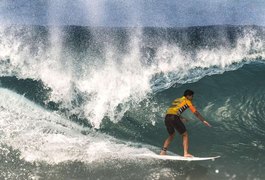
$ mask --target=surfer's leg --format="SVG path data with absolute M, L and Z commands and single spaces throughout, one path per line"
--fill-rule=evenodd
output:
M 184 153 L 184 157 L 192 157 L 192 155 L 188 153 L 188 143 L 189 143 L 188 139 L 188 135 L 187 131 L 182 134 L 183 142 Z
M 160 155 L 166 155 L 166 152 L 170 144 L 174 138 L 175 134 L 175 131 L 174 133 L 169 135 L 169 136 L 165 141 L 162 149 L 160 153 Z
M 174 125 L 171 123 L 174 122 L 174 115 L 166 115 L 165 120 L 165 125 L 168 132 L 169 136 L 165 141 L 162 149 L 160 153 L 160 155 L 166 155 L 166 152 L 169 146 L 175 135 L 175 132 Z

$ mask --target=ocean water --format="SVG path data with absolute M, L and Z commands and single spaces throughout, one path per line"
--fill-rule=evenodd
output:
M 151 179 L 240 179 L 265 179 L 265 160 L 264 156 L 265 148 L 265 38 L 265 28 L 257 26 L 215 26 L 180 28 L 113 28 L 74 26 L 44 26 L 0 25 L 0 32 L 0 179 Z M 213 127 L 206 127 L 187 110 L 184 116 L 191 120 L 186 124 L 190 139 L 190 152 L 197 156 L 222 156 L 215 161 L 193 162 L 168 161 L 138 158 L 136 154 L 147 153 L 158 153 L 167 135 L 163 120 L 168 107 L 175 98 L 182 96 L 185 89 L 191 89 L 195 91 L 194 103 L 197 108 Z M 183 155 L 181 136 L 176 136 L 169 149 L 171 153 Z

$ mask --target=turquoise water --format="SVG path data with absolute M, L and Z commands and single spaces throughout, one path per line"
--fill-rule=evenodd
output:
M 238 27 L 222 26 L 166 29 L 156 28 L 137 29 L 115 28 L 110 29 L 79 27 L 47 27 L 37 26 L 29 27 L 13 26 L 11 27 L 1 27 L 0 56 L 0 130 L 1 144 L 0 148 L 1 170 L 1 179 L 175 179 L 264 179 L 264 143 L 265 75 L 263 27 Z M 197 156 L 222 156 L 215 161 L 195 162 L 182 162 L 135 158 L 137 154 L 154 152 L 158 153 L 167 135 L 163 120 L 165 111 L 174 99 L 181 96 L 186 88 L 195 91 L 194 103 L 196 107 L 213 127 L 207 128 L 187 110 L 184 116 L 191 120 L 186 124 L 190 138 L 190 152 Z M 176 136 L 169 149 L 172 153 L 183 154 L 181 137 Z

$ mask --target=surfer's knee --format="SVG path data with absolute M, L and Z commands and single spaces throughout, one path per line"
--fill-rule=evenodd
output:
M 171 139 L 173 139 L 175 135 L 175 132 L 169 135 L 170 140 Z

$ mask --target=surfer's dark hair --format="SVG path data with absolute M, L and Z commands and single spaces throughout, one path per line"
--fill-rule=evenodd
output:
M 192 90 L 188 89 L 186 90 L 185 90 L 184 94 L 185 98 L 186 96 L 190 96 L 194 94 L 194 92 Z

